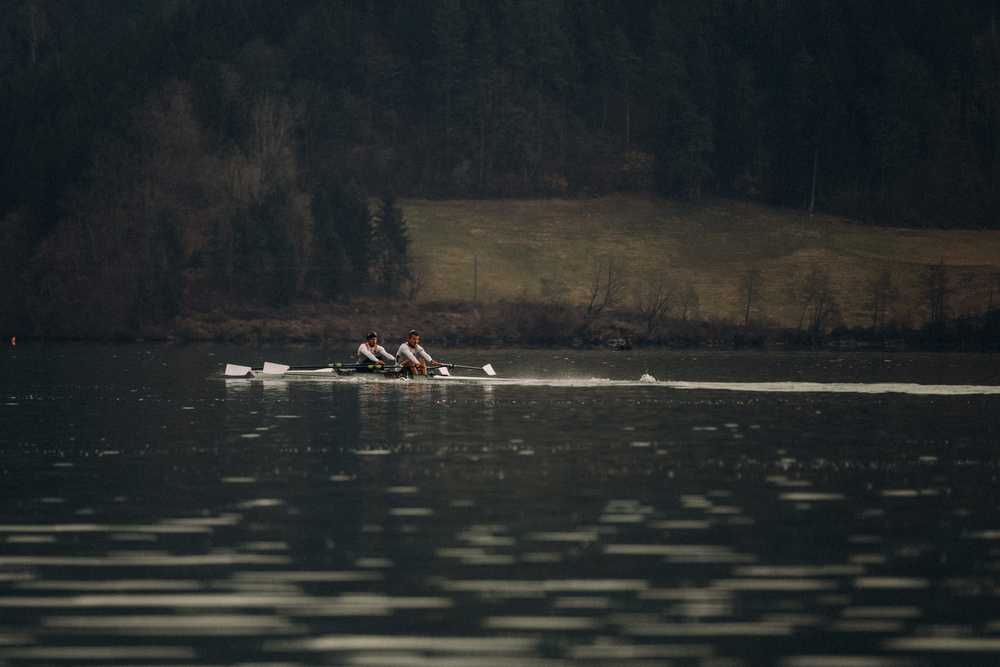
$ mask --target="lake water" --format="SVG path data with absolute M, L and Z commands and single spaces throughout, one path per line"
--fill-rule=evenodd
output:
M 297 348 L 26 343 L 0 355 L 0 664 L 691 665 L 869 666 L 995 663 L 1000 660 L 1000 442 L 1000 363 L 992 356 L 934 355 L 518 351 L 430 350 L 454 362 L 492 363 L 503 377 L 534 380 L 485 384 L 221 379 L 223 363 L 332 361 L 334 352 Z

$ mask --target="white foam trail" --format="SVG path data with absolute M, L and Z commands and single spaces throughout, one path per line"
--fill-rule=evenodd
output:
M 677 389 L 698 389 L 751 392 L 802 393 L 847 393 L 876 394 L 895 393 L 919 395 L 977 395 L 1000 394 L 1000 386 L 992 385 L 933 385 L 913 383 L 834 383 L 810 382 L 705 382 L 665 381 L 658 384 Z
M 362 374 L 350 376 L 302 376 L 295 378 L 295 382 L 314 381 L 362 384 L 374 382 L 405 386 L 429 384 L 449 384 L 462 385 L 473 384 L 486 387 L 507 386 L 566 388 L 584 389 L 591 388 L 659 388 L 679 390 L 699 390 L 762 393 L 836 393 L 859 394 L 903 394 L 931 396 L 1000 395 L 1000 385 L 928 384 L 897 382 L 868 383 L 844 382 L 765 381 L 761 382 L 658 380 L 647 372 L 637 380 L 615 380 L 608 378 L 537 378 L 453 376 L 438 378 L 429 383 Z M 284 380 L 267 382 L 281 382 L 283 387 L 288 385 Z

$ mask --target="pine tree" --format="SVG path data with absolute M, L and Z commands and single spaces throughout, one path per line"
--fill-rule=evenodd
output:
M 409 253 L 409 238 L 405 219 L 402 211 L 396 204 L 395 197 L 390 193 L 384 196 L 373 227 L 372 263 L 376 278 L 383 289 L 393 294 L 400 294 L 405 283 L 412 278 L 412 270 Z

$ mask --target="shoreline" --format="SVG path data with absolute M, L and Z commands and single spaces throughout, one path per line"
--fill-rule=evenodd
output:
M 688 319 L 663 321 L 652 336 L 643 331 L 638 313 L 621 309 L 589 322 L 581 317 L 581 309 L 563 304 L 544 304 L 523 302 L 430 304 L 368 301 L 356 304 L 300 304 L 284 309 L 247 308 L 231 312 L 189 313 L 168 324 L 102 335 L 49 336 L 16 334 L 19 344 L 38 341 L 68 342 L 225 343 L 238 345 L 297 344 L 329 346 L 354 344 L 368 330 L 375 327 L 387 341 L 399 338 L 412 327 L 440 345 L 459 347 L 598 350 L 602 349 L 721 350 L 876 352 L 953 352 L 990 353 L 1000 351 L 1000 310 L 917 329 L 893 327 L 877 332 L 867 329 L 841 327 L 821 332 L 753 323 L 747 328 L 730 321 Z M 10 349 L 10 333 L 3 338 L 3 346 Z

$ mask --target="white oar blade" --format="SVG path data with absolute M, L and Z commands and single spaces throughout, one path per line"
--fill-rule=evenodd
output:
M 443 366 L 438 368 L 438 373 L 442 376 L 446 377 L 450 376 L 450 372 L 448 368 Z
M 486 374 L 488 376 L 493 376 L 497 375 L 491 364 L 487 364 L 482 367 L 482 369 Z
M 290 369 L 290 366 L 271 362 L 265 362 L 263 368 L 263 373 L 269 375 L 282 375 Z
M 251 367 L 233 364 L 226 364 L 224 374 L 227 377 L 245 377 L 253 375 Z

